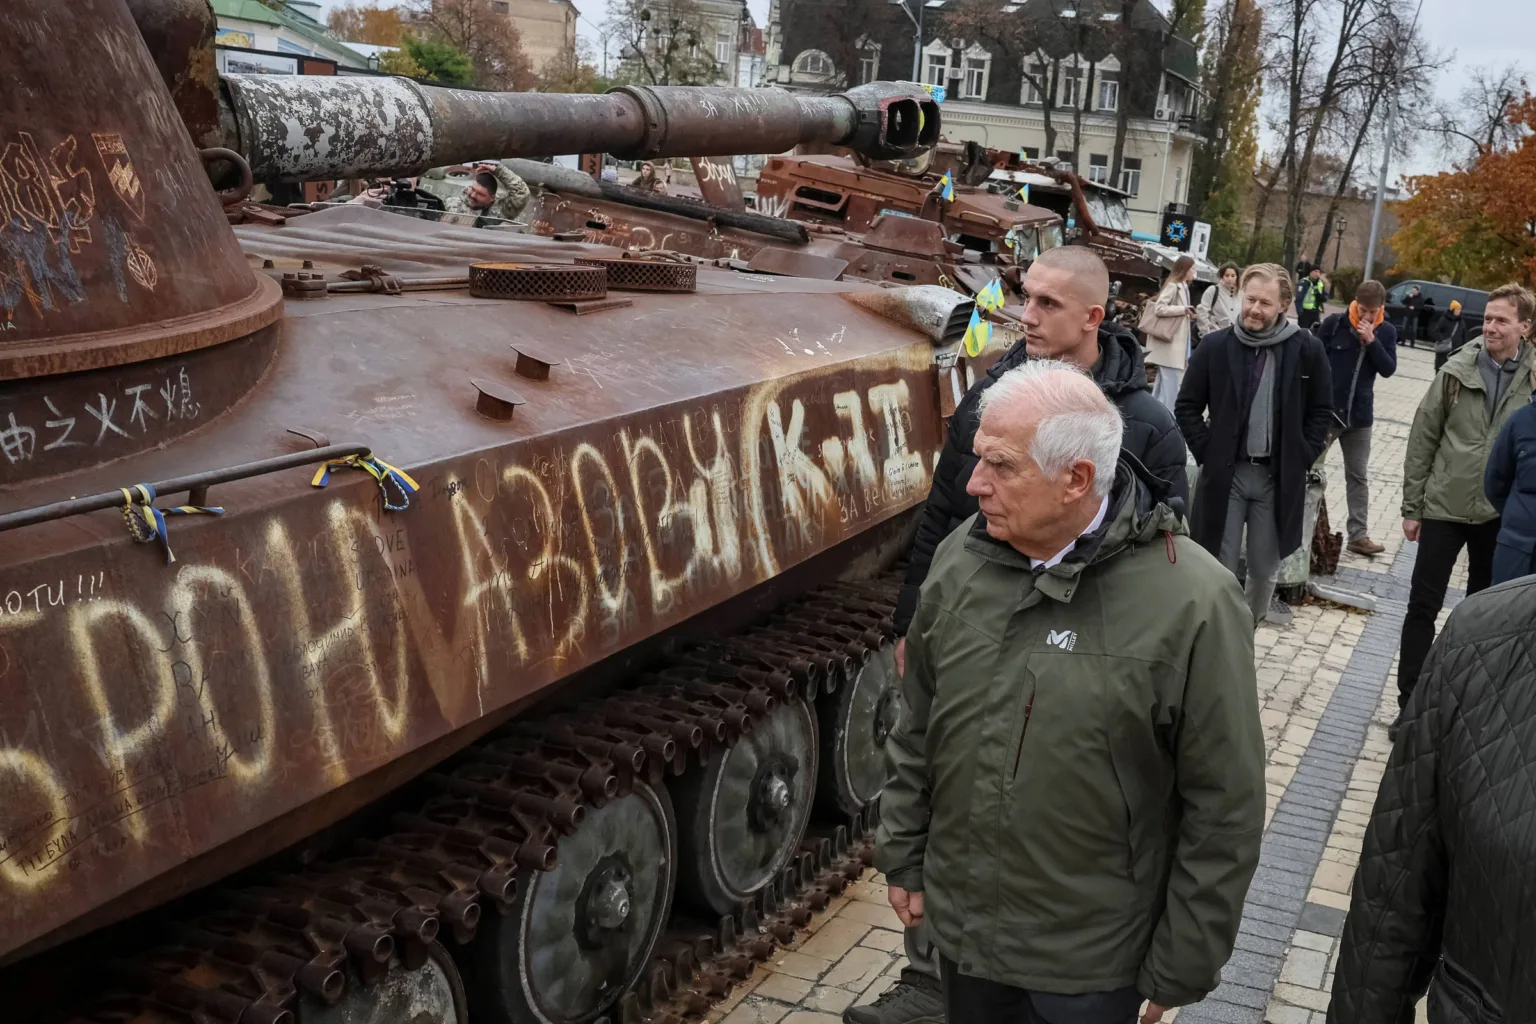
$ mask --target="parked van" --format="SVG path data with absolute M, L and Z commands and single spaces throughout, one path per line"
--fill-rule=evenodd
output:
M 1462 317 L 1466 321 L 1468 334 L 1481 330 L 1489 292 L 1429 281 L 1409 280 L 1396 285 L 1387 292 L 1386 317 L 1398 331 L 1399 338 L 1411 345 L 1417 340 L 1428 343 L 1437 320 L 1448 310 L 1452 300 L 1462 303 Z M 1415 323 L 1409 323 L 1413 318 L 1403 303 L 1415 286 L 1419 288 L 1424 304 Z

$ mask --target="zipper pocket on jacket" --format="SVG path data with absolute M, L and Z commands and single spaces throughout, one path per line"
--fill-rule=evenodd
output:
M 1011 778 L 1016 779 L 1021 760 L 1022 748 L 1032 714 L 1032 710 L 1037 692 L 1037 687 L 1033 687 L 1029 696 L 1024 713 L 1024 717 L 1016 752 L 1016 757 Z
M 1439 980 L 1448 992 L 1453 994 L 1452 1001 L 1458 1003 L 1461 1011 L 1470 1015 L 1475 1014 L 1471 1019 L 1479 1024 L 1492 1024 L 1502 1020 L 1502 1010 L 1473 975 L 1443 953 L 1437 973 Z

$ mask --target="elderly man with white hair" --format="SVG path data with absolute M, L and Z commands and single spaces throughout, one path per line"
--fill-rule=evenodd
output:
M 941 959 L 947 1020 L 958 1023 L 1124 1024 L 1159 1021 L 1164 1009 L 1197 1001 L 1214 988 L 1233 947 L 1248 885 L 1257 864 L 1265 809 L 1263 742 L 1256 697 L 1251 616 L 1231 572 L 1187 537 L 1181 517 L 1154 499 L 1137 462 L 1120 460 L 1121 416 L 1088 375 L 1064 362 L 1032 361 L 1003 375 L 984 395 L 969 489 L 981 511 L 939 545 L 908 636 L 905 711 L 887 746 L 892 770 L 882 800 L 876 864 L 887 875 L 890 903 L 907 926 L 924 920 Z

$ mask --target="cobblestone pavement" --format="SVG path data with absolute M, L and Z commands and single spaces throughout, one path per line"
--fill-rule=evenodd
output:
M 1185 1024 L 1322 1024 L 1329 999 L 1345 911 L 1365 829 L 1389 751 L 1387 727 L 1396 714 L 1396 653 L 1415 547 L 1402 540 L 1400 512 L 1402 459 L 1413 414 L 1433 375 L 1433 354 L 1422 348 L 1401 350 L 1398 375 L 1377 384 L 1371 464 L 1370 533 L 1388 549 L 1375 559 L 1344 553 L 1336 585 L 1376 599 L 1373 615 L 1315 603 L 1299 606 L 1288 629 L 1260 628 L 1256 635 L 1257 679 L 1267 756 L 1268 812 L 1261 865 L 1250 892 L 1236 951 L 1223 974 L 1223 985 L 1206 1000 L 1179 1013 Z M 883 878 L 870 872 L 815 920 L 808 935 L 765 965 L 709 1017 L 727 1024 L 834 1024 L 847 1006 L 869 1001 L 894 982 L 904 962 L 900 924 L 886 903 Z M 1336 445 L 1327 458 L 1327 506 L 1334 529 L 1343 531 L 1346 514 L 1342 461 Z M 1464 559 L 1451 583 L 1456 596 L 1465 584 Z

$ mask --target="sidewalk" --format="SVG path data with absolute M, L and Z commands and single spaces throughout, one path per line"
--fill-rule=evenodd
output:
M 1236 951 L 1223 973 L 1223 985 L 1206 1000 L 1178 1014 L 1185 1024 L 1323 1024 L 1351 885 L 1365 829 L 1388 755 L 1387 727 L 1396 715 L 1396 653 L 1416 545 L 1405 544 L 1400 528 L 1401 467 L 1412 414 L 1433 376 L 1433 355 L 1427 349 L 1401 349 L 1397 376 L 1378 383 L 1371 467 L 1370 534 L 1388 549 L 1374 560 L 1344 552 L 1337 584 L 1375 597 L 1378 610 L 1369 615 L 1318 604 L 1299 606 L 1289 629 L 1260 628 L 1256 635 L 1257 677 L 1267 757 L 1268 809 L 1262 862 L 1250 892 Z M 835 1024 L 846 1007 L 868 1001 L 892 984 L 904 963 L 900 924 L 885 902 L 883 878 L 871 872 L 813 921 L 810 934 L 763 966 L 708 1017 L 729 1024 Z M 1336 445 L 1328 459 L 1327 505 L 1334 529 L 1343 531 L 1346 514 L 1342 462 Z M 1453 589 L 1465 586 L 1465 559 L 1452 578 Z

